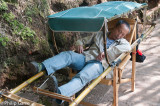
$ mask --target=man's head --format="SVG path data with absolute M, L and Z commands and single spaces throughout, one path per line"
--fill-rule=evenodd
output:
M 127 22 L 123 20 L 119 20 L 116 24 L 114 28 L 111 32 L 110 37 L 114 40 L 120 39 L 124 37 L 128 34 L 129 34 L 130 30 L 130 26 Z

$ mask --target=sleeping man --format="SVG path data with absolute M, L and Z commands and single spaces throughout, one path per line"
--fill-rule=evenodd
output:
M 104 58 L 103 35 L 102 31 L 98 31 L 100 32 L 95 33 L 91 36 L 88 36 L 78 40 L 75 44 L 76 48 L 76 52 L 72 51 L 67 51 L 59 53 L 59 54 L 52 57 L 43 61 L 42 63 L 32 62 L 31 63 L 34 67 L 33 66 L 34 70 L 33 71 L 37 73 L 43 70 L 46 70 L 46 75 L 50 75 L 56 72 L 56 71 L 65 67 L 69 67 L 77 71 L 78 73 L 67 83 L 63 85 L 58 87 L 59 86 L 55 83 L 56 79 L 54 75 L 51 76 L 50 80 L 53 80 L 53 85 L 57 85 L 56 86 L 56 92 L 65 96 L 71 96 L 78 92 L 79 91 L 88 83 L 92 80 L 96 78 L 109 66 L 106 62 Z M 121 20 L 116 23 L 116 24 L 113 30 L 112 31 L 107 33 L 107 43 L 106 48 L 107 46 L 107 51 L 110 62 L 117 58 L 121 53 L 130 51 L 131 47 L 128 41 L 124 38 L 130 31 L 130 26 L 126 21 L 122 20 Z M 89 49 L 84 51 L 83 47 L 84 47 L 85 44 L 90 45 Z M 62 100 L 56 100 L 60 105 L 61 101 Z M 52 87 L 55 88 L 54 86 Z

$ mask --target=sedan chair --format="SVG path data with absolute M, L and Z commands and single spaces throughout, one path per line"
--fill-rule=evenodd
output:
M 144 3 L 142 4 L 137 3 L 133 2 L 117 1 L 113 1 L 111 2 L 106 2 L 96 5 L 88 7 L 80 7 L 67 10 L 48 16 L 49 19 L 48 22 L 51 29 L 52 30 L 56 32 L 62 32 L 66 31 L 73 32 L 97 32 L 101 30 L 103 31 L 104 44 L 105 46 L 106 44 L 106 26 L 108 26 L 108 30 L 112 30 L 113 27 L 118 20 L 122 19 L 127 21 L 131 26 L 131 30 L 130 34 L 125 38 L 130 42 L 132 50 L 131 51 L 127 53 L 123 53 L 111 63 L 109 67 L 97 78 L 89 85 L 87 87 L 77 98 L 72 97 L 68 97 L 52 92 L 42 89 L 39 87 L 34 87 L 33 90 L 39 94 L 43 94 L 50 97 L 60 99 L 66 101 L 70 103 L 70 106 L 74 106 L 80 104 L 78 103 L 89 106 L 93 105 L 93 104 L 86 102 L 82 101 L 83 99 L 97 84 L 102 83 L 108 85 L 112 85 L 114 90 L 113 89 L 114 100 L 113 105 L 116 106 L 118 105 L 118 92 L 119 84 L 127 82 L 131 82 L 131 90 L 134 91 L 135 87 L 135 57 L 136 47 L 146 36 L 150 34 L 150 33 L 154 28 L 154 26 L 152 26 L 148 30 L 148 31 L 142 33 L 141 37 L 136 40 L 136 27 L 137 23 L 135 19 L 121 18 L 121 17 L 127 14 L 136 10 L 139 10 L 143 8 L 146 10 L 147 4 Z M 45 74 L 45 71 L 41 71 L 12 90 L 10 91 L 4 90 L 0 90 L 0 103 L 1 103 L 8 98 L 21 103 L 28 103 L 28 105 L 33 106 L 43 106 L 43 105 L 27 99 L 21 97 L 15 94 L 15 93 L 19 91 L 31 83 Z M 132 52 L 132 74 L 131 78 L 125 78 L 127 79 L 122 78 L 123 69 L 124 69 L 127 62 L 131 57 L 129 56 L 130 52 Z M 105 79 L 105 75 L 106 77 L 110 71 L 114 70 L 113 79 Z M 108 61 L 106 48 L 104 47 L 105 51 L 104 49 L 105 54 L 106 62 Z M 74 77 L 74 74 L 70 73 L 70 77 Z M 108 21 L 107 23 L 106 25 L 106 21 Z

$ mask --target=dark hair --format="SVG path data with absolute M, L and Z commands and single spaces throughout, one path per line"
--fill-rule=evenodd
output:
M 116 27 L 120 26 L 121 24 L 125 24 L 129 30 L 130 33 L 130 27 L 129 23 L 123 20 L 119 20 L 116 24 Z

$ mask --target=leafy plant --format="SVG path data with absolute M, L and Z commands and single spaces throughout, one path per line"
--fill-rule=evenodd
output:
M 8 7 L 5 1 L 4 0 L 0 0 L 0 11 L 8 10 Z
M 27 16 L 31 16 L 35 15 L 39 13 L 39 11 L 37 7 L 33 5 L 33 6 L 28 7 L 25 9 L 25 13 Z
M 24 40 L 28 39 L 26 38 L 29 37 L 34 37 L 35 33 L 36 35 L 35 31 L 34 31 L 28 27 L 24 25 L 24 24 L 20 22 L 16 19 L 15 20 L 15 15 L 14 14 L 10 12 L 11 13 L 4 13 L 2 17 L 3 19 L 7 21 L 12 28 L 13 32 L 12 30 L 12 34 L 17 35 L 18 35 Z
M 5 0 L 6 2 L 13 3 L 17 3 L 19 1 L 17 0 Z
M 33 18 L 29 17 L 26 19 L 31 23 L 32 23 L 32 19 Z
M 9 41 L 9 38 L 4 36 L 3 37 L 1 33 L 0 35 L 0 43 L 4 46 L 6 46 L 8 41 Z
M 15 17 L 15 15 L 11 13 L 4 13 L 2 17 L 3 18 L 8 22 L 9 22 L 9 23 L 13 21 Z

